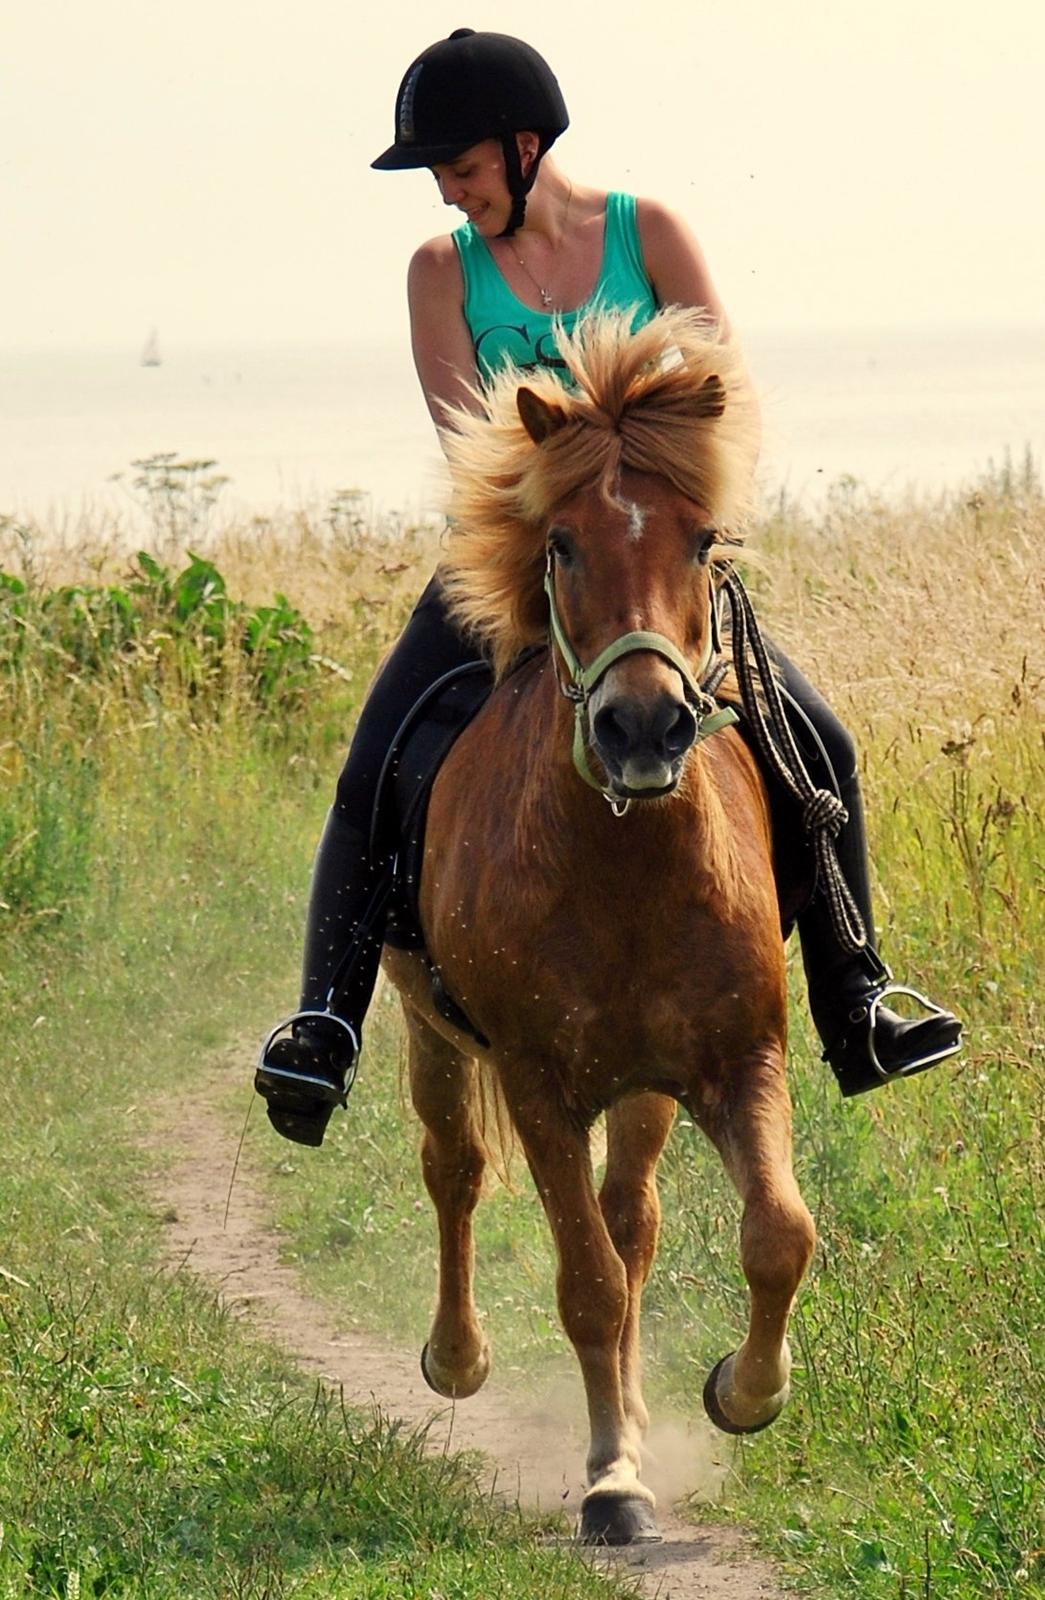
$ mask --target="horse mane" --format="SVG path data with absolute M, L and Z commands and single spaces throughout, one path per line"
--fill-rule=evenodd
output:
M 660 475 L 707 513 L 724 535 L 737 540 L 750 509 L 758 441 L 758 410 L 736 340 L 722 340 L 717 324 L 701 312 L 671 306 L 633 333 L 630 312 L 596 313 L 579 319 L 572 334 L 559 329 L 557 345 L 574 384 L 568 389 L 549 370 L 504 369 L 486 389 L 474 391 L 480 410 L 454 410 L 444 439 L 452 477 L 451 522 L 439 574 L 457 622 L 480 643 L 500 677 L 522 649 L 547 637 L 547 607 L 543 591 L 545 526 L 552 511 L 579 490 L 591 488 L 613 503 L 622 468 Z M 557 414 L 558 427 L 537 445 L 521 419 L 517 396 L 526 387 Z

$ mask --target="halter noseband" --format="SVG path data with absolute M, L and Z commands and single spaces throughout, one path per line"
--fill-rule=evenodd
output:
M 568 681 L 559 680 L 560 690 L 574 705 L 573 763 L 579 775 L 608 801 L 616 816 L 624 815 L 631 801 L 617 796 L 593 774 L 588 759 L 588 706 L 592 693 L 612 666 L 629 654 L 652 652 L 668 662 L 682 677 L 685 695 L 696 713 L 697 727 L 693 743 L 698 743 L 739 719 L 733 707 L 719 707 L 700 684 L 719 649 L 717 597 L 709 576 L 712 626 L 702 656 L 694 671 L 680 650 L 666 636 L 650 631 L 634 631 L 618 637 L 585 668 L 576 655 L 566 633 L 556 602 L 553 572 L 553 554 L 549 548 L 543 587 L 548 601 L 551 632 L 569 674 Z

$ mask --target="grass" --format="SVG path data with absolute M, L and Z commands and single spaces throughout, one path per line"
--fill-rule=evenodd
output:
M 0 1183 L 9 1224 L 1 1263 L 0 1300 L 18 1334 L 0 1336 L 5 1371 L 27 1363 L 0 1405 L 0 1577 L 15 1594 L 41 1548 L 38 1593 L 70 1593 L 71 1572 L 90 1574 L 91 1549 L 117 1564 L 108 1593 L 266 1593 L 399 1594 L 406 1569 L 448 1593 L 555 1594 L 527 1535 L 489 1521 L 461 1487 L 462 1532 L 433 1534 L 419 1507 L 376 1552 L 346 1544 L 326 1480 L 308 1464 L 397 1449 L 297 1388 L 189 1285 L 155 1277 L 155 1229 L 136 1191 L 135 1104 L 248 1017 L 260 1027 L 292 994 L 308 863 L 355 701 L 379 646 L 394 634 L 424 565 L 427 540 L 371 539 L 350 505 L 290 527 L 194 528 L 194 548 L 219 564 L 230 591 L 256 607 L 280 590 L 315 630 L 316 675 L 307 711 L 269 722 L 225 656 L 223 687 L 204 718 L 176 679 L 122 667 L 115 677 L 19 673 L 0 712 L 0 762 L 18 781 L 0 791 L 1 973 L 12 1016 L 0 1101 L 11 1157 Z M 791 1063 L 799 1179 L 818 1222 L 821 1243 L 794 1320 L 795 1399 L 777 1428 L 720 1454 L 728 1468 L 722 1514 L 751 1522 L 800 1587 L 821 1595 L 985 1597 L 1044 1595 L 1042 1344 L 1045 1073 L 1041 1051 L 1042 496 L 1032 476 L 1008 473 L 944 501 L 887 505 L 843 483 L 814 524 L 783 505 L 760 530 L 766 563 L 753 577 L 762 614 L 852 727 L 864 760 L 884 951 L 899 976 L 961 1008 L 970 1040 L 962 1061 L 880 1094 L 842 1103 L 817 1054 L 796 980 Z M 434 1225 L 413 1153 L 417 1131 L 403 1104 L 399 1032 L 390 996 L 374 1009 L 361 1079 L 321 1152 L 293 1152 L 257 1121 L 252 1134 L 292 1256 L 331 1303 L 420 1345 L 434 1289 Z M 656 1413 L 697 1414 L 706 1369 L 737 1341 L 744 1315 L 733 1202 L 710 1151 L 680 1125 L 662 1164 L 665 1234 L 646 1309 L 648 1387 Z M 495 1190 L 479 1211 L 479 1294 L 500 1371 L 546 1384 L 550 1365 L 576 1371 L 557 1324 L 544 1222 L 521 1170 L 516 1192 Z M 76 552 L 8 527 L 8 566 L 46 583 L 119 580 L 118 540 L 86 569 Z M 103 1452 L 96 1415 L 112 1417 L 105 1493 L 80 1500 L 54 1486 Z M 156 1443 L 176 1490 L 131 1493 L 147 1437 Z M 521 1564 L 516 1590 L 462 1572 L 512 1548 Z M 293 1515 L 313 1495 L 315 1566 L 295 1542 Z M 179 1534 L 175 1511 L 189 1504 L 222 1540 Z M 87 1443 L 63 1434 L 71 1399 Z M 242 1489 L 258 1517 L 236 1511 Z
M 307 726 L 278 699 L 263 696 L 236 639 L 190 659 L 169 649 L 147 604 L 132 637 L 104 642 L 88 668 L 49 629 L 47 600 L 55 585 L 35 573 L 23 530 L 18 648 L 0 658 L 0 976 L 5 1024 L 0 1114 L 5 1146 L 0 1182 L 0 1597 L 312 1597 L 540 1597 L 624 1596 L 628 1583 L 595 1576 L 572 1551 L 541 1546 L 537 1526 L 485 1499 L 470 1461 L 425 1454 L 422 1440 L 388 1420 L 353 1414 L 248 1335 L 188 1273 L 161 1267 L 161 1223 L 149 1203 L 142 1140 L 150 1108 L 171 1083 L 181 1091 L 209 1054 L 248 1026 L 260 1030 L 282 1003 L 295 958 L 311 839 L 324 799 L 321 780 L 359 691 L 341 674 L 314 663 L 316 710 Z M 125 582 L 118 571 L 65 571 L 54 582 Z

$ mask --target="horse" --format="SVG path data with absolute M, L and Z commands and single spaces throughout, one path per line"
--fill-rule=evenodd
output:
M 490 1371 L 491 1353 L 474 1305 L 472 1216 L 484 1181 L 483 1081 L 493 1081 L 530 1168 L 558 1251 L 558 1311 L 582 1370 L 590 1429 L 579 1537 L 590 1544 L 657 1540 L 654 1496 L 641 1479 L 641 1444 L 648 1422 L 640 1375 L 640 1304 L 659 1238 L 656 1165 L 680 1105 L 715 1145 L 742 1199 L 740 1258 L 751 1296 L 746 1338 L 712 1370 L 703 1395 L 710 1418 L 727 1433 L 753 1433 L 775 1420 L 789 1397 L 788 1314 L 814 1248 L 814 1226 L 791 1171 L 791 1108 L 785 1077 L 786 977 L 767 794 L 749 745 L 712 704 L 698 683 L 716 636 L 715 581 L 743 532 L 757 444 L 757 410 L 738 348 L 698 313 L 670 307 L 636 332 L 622 314 L 587 317 L 559 343 L 570 386 L 547 372 L 505 371 L 482 396 L 480 414 L 460 413 L 448 442 L 454 495 L 441 579 L 459 624 L 481 642 L 495 670 L 496 688 L 447 756 L 431 790 L 419 901 L 428 956 L 388 949 L 383 960 L 406 1011 L 411 1097 L 423 1127 L 422 1172 L 439 1221 L 438 1296 L 421 1369 L 435 1393 L 460 1400 L 477 1392 Z M 480 1039 L 448 1022 L 432 1002 L 432 964 Z M 606 1174 L 596 1193 L 589 1131 L 606 1113 Z

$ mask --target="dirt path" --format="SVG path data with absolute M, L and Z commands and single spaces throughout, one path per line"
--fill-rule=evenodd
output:
M 570 1426 L 575 1397 L 550 1396 L 542 1409 L 511 1391 L 493 1375 L 482 1392 L 457 1406 L 438 1401 L 421 1379 L 417 1350 L 403 1350 L 380 1338 L 339 1328 L 328 1307 L 307 1294 L 294 1269 L 280 1261 L 280 1239 L 269 1224 L 260 1187 L 248 1164 L 241 1163 L 226 1224 L 223 1217 L 238 1136 L 220 1108 L 230 1081 L 246 1081 L 248 1052 L 238 1047 L 216 1056 L 202 1091 L 183 1103 L 166 1101 L 154 1143 L 171 1158 L 153 1187 L 166 1226 L 169 1259 L 214 1284 L 227 1304 L 280 1345 L 299 1365 L 342 1390 L 349 1404 L 373 1406 L 412 1425 L 429 1424 L 433 1448 L 479 1449 L 490 1459 L 497 1484 L 524 1504 L 577 1510 L 585 1440 L 577 1417 Z M 663 1545 L 595 1557 L 619 1562 L 644 1575 L 643 1591 L 653 1600 L 784 1600 L 784 1592 L 769 1565 L 754 1555 L 741 1534 L 727 1528 L 683 1523 L 670 1515 L 670 1502 L 723 1469 L 711 1466 L 710 1426 L 699 1423 L 664 1425 L 650 1436 L 653 1458 L 645 1475 L 658 1496 Z M 715 1435 L 714 1453 L 721 1462 L 729 1456 Z

